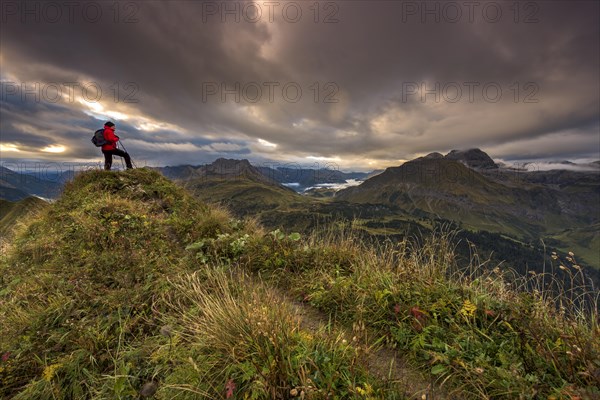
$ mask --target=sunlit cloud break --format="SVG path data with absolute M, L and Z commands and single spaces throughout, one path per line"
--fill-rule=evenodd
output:
M 0 143 L 0 152 L 20 152 L 20 149 L 16 146 L 18 145 L 7 143 Z
M 259 138 L 257 142 L 263 146 L 272 148 L 276 148 L 277 146 L 277 144 L 269 142 L 269 141 L 262 139 Z
M 59 145 L 49 145 L 51 146 L 47 146 L 41 149 L 42 152 L 53 153 L 61 153 L 65 152 L 66 149 L 65 146 Z

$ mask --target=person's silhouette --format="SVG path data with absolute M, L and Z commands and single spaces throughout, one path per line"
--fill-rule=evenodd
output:
M 124 158 L 128 170 L 129 169 L 133 168 L 131 161 L 131 158 L 128 153 L 124 151 L 117 148 L 117 142 L 119 141 L 119 137 L 114 134 L 116 127 L 114 123 L 110 121 L 105 123 L 103 135 L 107 143 L 102 146 L 102 152 L 105 158 L 105 170 L 110 170 L 112 165 L 113 155 L 119 156 Z

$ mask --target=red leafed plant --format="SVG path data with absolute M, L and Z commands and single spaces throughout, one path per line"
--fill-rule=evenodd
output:
M 415 318 L 421 322 L 425 320 L 427 316 L 425 311 L 424 311 L 418 308 L 420 307 L 415 306 L 411 308 L 411 313 Z
M 226 399 L 228 399 L 232 397 L 234 393 L 236 386 L 233 380 L 234 379 L 229 379 L 225 387 L 226 391 Z
M 425 311 L 418 308 L 420 307 L 417 306 L 413 306 L 410 311 L 411 315 L 415 318 L 411 325 L 416 331 L 421 332 L 424 324 L 427 318 L 427 315 Z

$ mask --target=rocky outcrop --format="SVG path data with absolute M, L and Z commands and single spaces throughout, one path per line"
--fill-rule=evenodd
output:
M 499 167 L 488 154 L 477 148 L 466 150 L 453 150 L 446 154 L 445 158 L 459 161 L 471 168 L 480 169 L 495 169 Z

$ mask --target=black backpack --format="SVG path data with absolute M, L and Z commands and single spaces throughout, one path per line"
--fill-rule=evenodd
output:
M 109 143 L 104 137 L 104 130 L 103 128 L 96 131 L 95 131 L 94 135 L 91 140 L 93 144 L 97 147 L 100 147 Z

